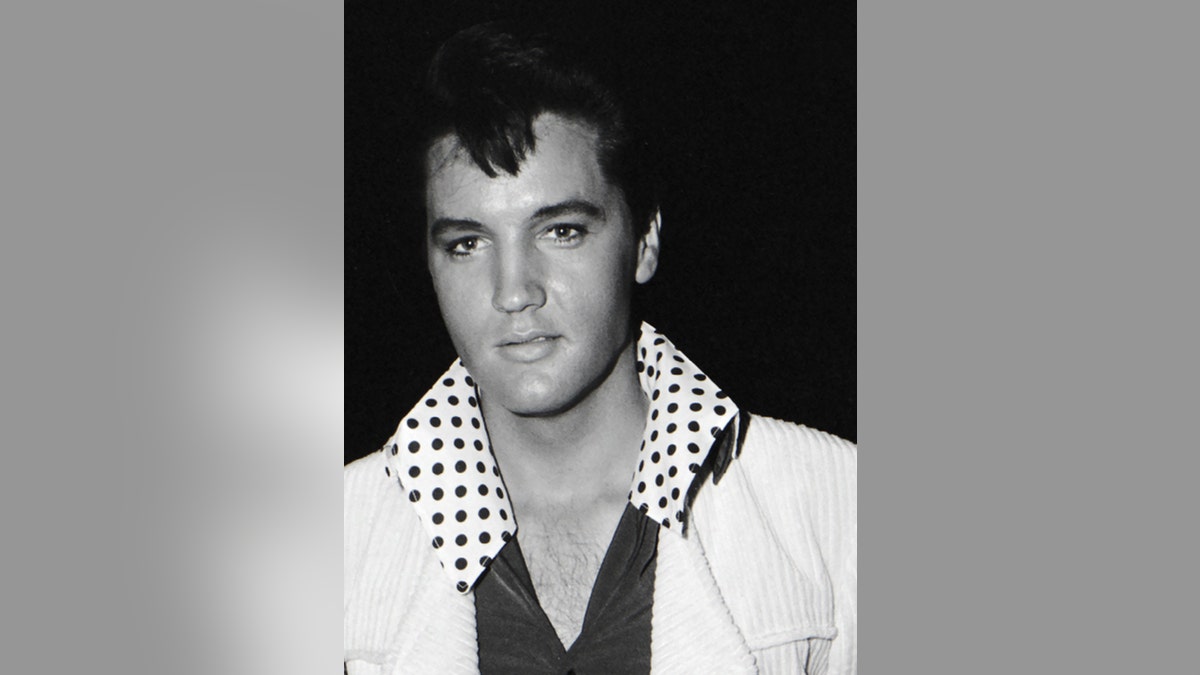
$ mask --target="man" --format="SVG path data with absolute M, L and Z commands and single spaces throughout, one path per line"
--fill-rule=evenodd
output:
M 425 175 L 427 261 L 442 313 L 459 358 L 406 416 L 384 449 L 345 468 L 345 659 L 348 673 L 698 673 L 853 673 L 856 656 L 856 449 L 848 442 L 807 428 L 747 414 L 655 328 L 632 320 L 633 287 L 650 281 L 657 268 L 662 224 L 639 130 L 615 90 L 548 41 L 484 25 L 461 32 L 442 46 L 431 67 Z

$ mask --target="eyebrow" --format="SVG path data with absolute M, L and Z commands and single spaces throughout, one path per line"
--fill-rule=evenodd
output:
M 555 204 L 542 207 L 535 211 L 530 220 L 534 221 L 550 219 L 566 216 L 577 215 L 600 220 L 605 219 L 605 209 L 591 202 L 584 200 L 574 199 L 565 201 Z M 482 224 L 477 221 L 469 219 L 439 218 L 430 225 L 430 235 L 436 238 L 449 230 L 458 230 L 480 232 L 486 229 Z
M 586 200 L 570 200 L 540 208 L 533 215 L 533 220 L 549 219 L 569 215 L 580 215 L 597 219 L 603 219 L 605 215 L 604 209 Z
M 448 231 L 457 230 L 471 232 L 483 232 L 485 228 L 482 224 L 474 220 L 464 219 L 438 218 L 431 224 L 429 232 L 432 238 L 437 238 L 443 235 Z

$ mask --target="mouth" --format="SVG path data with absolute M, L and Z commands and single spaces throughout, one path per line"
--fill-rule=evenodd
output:
M 556 338 L 549 336 L 542 336 L 534 338 L 520 341 L 514 341 L 506 342 L 505 346 L 529 344 L 534 344 L 548 342 Z
M 559 338 L 559 336 L 547 333 L 536 332 L 534 333 L 520 334 L 507 336 L 502 340 L 498 346 L 503 347 L 537 344 L 547 343 Z
M 561 336 L 540 332 L 507 336 L 497 344 L 500 352 L 507 360 L 523 363 L 529 363 L 543 359 L 553 353 Z

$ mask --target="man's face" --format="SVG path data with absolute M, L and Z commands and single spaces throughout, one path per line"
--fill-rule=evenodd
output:
M 479 169 L 452 136 L 437 141 L 427 156 L 428 263 L 444 320 L 458 353 L 488 400 L 519 415 L 547 415 L 566 411 L 606 380 L 629 337 L 630 299 L 634 280 L 644 282 L 652 276 L 657 255 L 657 239 L 637 238 L 621 191 L 605 179 L 598 164 L 595 133 L 590 126 L 546 113 L 535 120 L 536 150 L 527 156 L 516 177 L 501 173 L 492 179 Z

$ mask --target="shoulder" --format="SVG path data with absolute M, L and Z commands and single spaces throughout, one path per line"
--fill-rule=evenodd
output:
M 347 481 L 353 478 L 357 480 L 371 473 L 376 469 L 383 473 L 386 462 L 383 450 L 377 450 L 344 466 L 344 474 Z
M 344 506 L 344 543 L 348 562 L 362 552 L 368 544 L 379 522 L 384 521 L 395 523 L 397 514 L 402 514 L 405 503 L 400 498 L 401 492 L 397 487 L 397 479 L 389 467 L 382 449 L 344 466 L 343 502 Z
M 739 465 L 753 476 L 766 474 L 786 477 L 804 482 L 821 481 L 825 479 L 847 481 L 856 477 L 857 449 L 855 444 L 837 436 L 802 425 L 763 416 L 751 415 L 738 461 Z
M 394 486 L 396 479 L 391 474 L 383 450 L 379 450 L 344 466 L 344 505 L 347 510 L 365 505 L 376 500 L 387 492 L 388 488 Z
M 796 447 L 819 448 L 827 447 L 837 452 L 854 452 L 856 445 L 845 439 L 804 425 L 755 414 L 750 414 L 751 421 L 746 432 L 748 436 L 759 436 L 759 442 L 772 441 Z
M 762 515 L 783 526 L 796 527 L 803 523 L 823 545 L 832 545 L 852 537 L 857 525 L 857 448 L 855 444 L 834 435 L 801 425 L 761 416 L 751 416 L 740 453 L 733 465 L 740 477 L 745 491 Z

